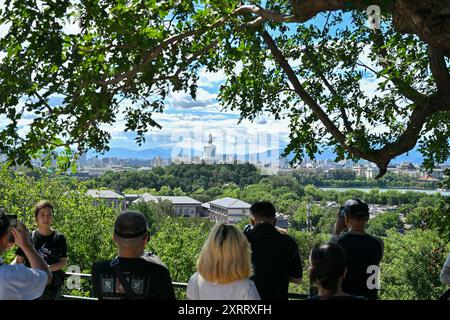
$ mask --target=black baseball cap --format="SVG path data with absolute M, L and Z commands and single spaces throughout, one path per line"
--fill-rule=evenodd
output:
M 114 227 L 114 234 L 122 238 L 128 239 L 141 237 L 147 233 L 148 225 L 145 216 L 141 213 L 137 211 L 126 211 L 121 213 L 120 213 L 116 219 Z
M 367 204 L 361 200 L 359 199 L 351 199 L 347 201 L 346 202 L 344 206 L 345 213 L 353 217 L 367 217 L 369 214 L 369 208 Z

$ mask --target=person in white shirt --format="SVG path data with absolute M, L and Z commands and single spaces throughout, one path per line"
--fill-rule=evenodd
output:
M 449 254 L 443 267 L 442 268 L 440 275 L 440 279 L 442 283 L 448 285 L 446 286 L 450 286 L 450 254 Z
M 247 279 L 252 275 L 251 254 L 250 244 L 244 235 L 235 227 L 231 225 L 219 224 L 213 228 L 200 254 L 197 264 L 197 272 L 193 274 L 189 280 L 187 290 L 187 298 L 191 300 L 260 300 L 259 294 L 253 281 Z
M 28 268 L 21 264 L 7 265 L 0 263 L 0 300 L 33 300 L 39 298 L 43 293 L 46 285 L 50 283 L 52 279 L 52 275 L 47 265 L 44 261 L 38 254 L 32 245 L 30 239 L 29 231 L 23 224 L 19 224 L 17 228 L 11 227 L 9 217 L 2 211 L 0 211 L 0 256 L 4 253 L 15 244 L 10 242 L 10 235 L 13 235 L 15 243 L 23 250 L 30 263 L 31 268 Z

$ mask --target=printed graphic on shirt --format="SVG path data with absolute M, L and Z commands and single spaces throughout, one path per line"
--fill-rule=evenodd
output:
M 44 243 L 42 247 L 37 250 L 38 253 L 44 261 L 46 261 L 50 258 L 52 254 L 52 250 L 51 250 L 48 248 L 46 248 L 46 243 Z
M 131 282 L 131 287 L 133 291 L 135 294 L 142 295 L 144 292 L 144 279 L 132 279 Z
M 112 294 L 114 291 L 114 279 L 112 278 L 103 278 L 102 281 L 102 292 L 108 294 Z

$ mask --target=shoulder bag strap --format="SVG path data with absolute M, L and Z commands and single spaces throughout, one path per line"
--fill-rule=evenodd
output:
M 37 230 L 33 230 L 32 232 L 31 239 L 33 247 L 36 249 L 37 236 L 36 232 L 37 234 Z
M 134 300 L 138 299 L 137 298 L 131 287 L 124 274 L 119 265 L 119 260 L 120 259 L 116 258 L 112 260 L 110 264 L 111 266 L 114 270 L 115 274 L 119 279 L 121 284 L 125 291 L 125 293 L 129 299 Z

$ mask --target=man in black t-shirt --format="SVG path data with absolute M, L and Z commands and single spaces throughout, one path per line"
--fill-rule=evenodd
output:
M 346 203 L 343 209 L 345 213 L 343 217 L 338 216 L 333 235 L 330 242 L 339 244 L 344 248 L 347 258 L 347 272 L 342 284 L 342 288 L 345 293 L 358 296 L 363 296 L 371 300 L 376 300 L 378 296 L 379 282 L 379 266 L 383 256 L 384 248 L 383 242 L 380 238 L 370 235 L 365 232 L 365 228 L 369 218 L 369 210 L 368 205 L 359 199 L 350 199 Z M 346 227 L 348 231 L 342 232 Z
M 262 300 L 288 300 L 288 294 L 289 282 L 300 283 L 302 276 L 302 265 L 297 244 L 290 236 L 281 233 L 275 228 L 276 220 L 276 212 L 274 206 L 269 202 L 257 202 L 251 206 L 250 210 L 252 226 L 245 229 L 244 232 L 251 245 L 252 253 L 252 263 L 254 267 L 254 274 L 250 279 L 254 281 Z
M 35 218 L 38 228 L 30 233 L 31 243 L 41 257 L 48 265 L 53 276 L 53 280 L 46 288 L 43 295 L 40 299 L 47 300 L 51 300 L 59 298 L 61 294 L 61 290 L 64 283 L 64 273 L 62 270 L 67 264 L 67 245 L 65 236 L 63 234 L 52 228 L 53 216 L 53 207 L 48 200 L 42 200 L 36 204 L 34 210 Z M 15 263 L 25 263 L 26 267 L 30 267 L 29 261 L 25 258 L 25 254 L 21 248 L 16 249 L 16 256 Z
M 114 228 L 114 241 L 117 245 L 119 249 L 118 257 L 109 261 L 102 261 L 94 263 L 92 267 L 92 283 L 94 295 L 100 299 L 150 299 L 175 300 L 175 295 L 171 280 L 170 274 L 167 268 L 156 255 L 144 252 L 145 247 L 149 240 L 148 227 L 145 217 L 139 212 L 127 211 L 122 213 L 117 217 Z

